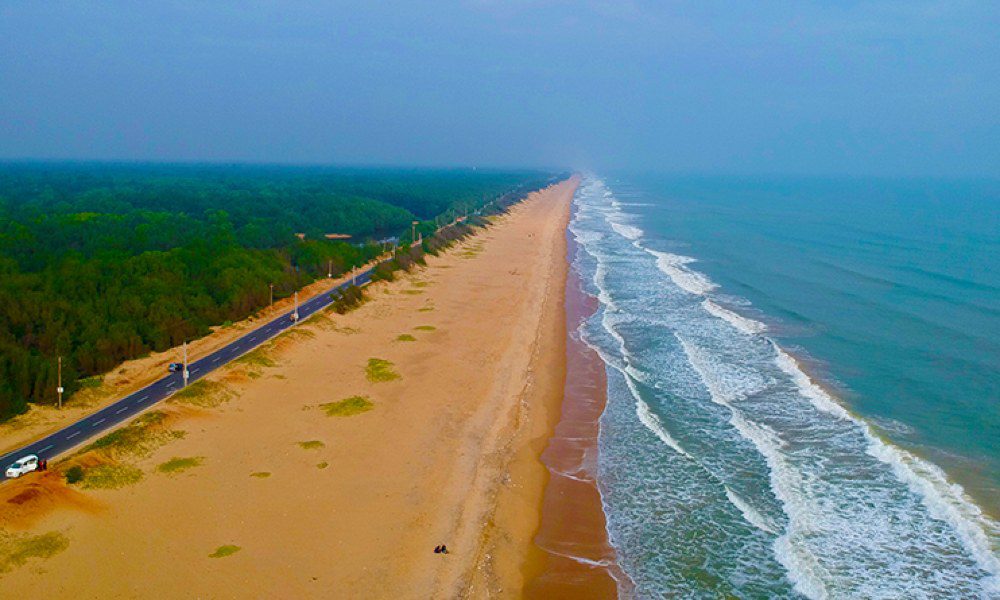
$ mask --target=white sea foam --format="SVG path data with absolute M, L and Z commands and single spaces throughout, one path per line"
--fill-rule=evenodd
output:
M 984 584 L 991 593 L 1000 593 L 1000 561 L 994 552 L 990 538 L 1000 537 L 1000 528 L 985 515 L 959 484 L 949 482 L 946 475 L 939 467 L 881 439 L 866 422 L 851 415 L 804 372 L 795 360 L 775 344 L 777 365 L 792 377 L 803 396 L 810 399 L 816 407 L 840 418 L 852 420 L 861 428 L 868 442 L 866 452 L 891 468 L 894 475 L 919 497 L 931 516 L 949 524 L 958 535 L 967 551 L 971 554 L 982 569 L 992 575 Z
M 764 458 L 769 468 L 771 488 L 789 519 L 785 532 L 775 540 L 775 557 L 784 565 L 791 581 L 798 592 L 810 598 L 828 598 L 828 593 L 824 583 L 827 573 L 816 557 L 805 545 L 797 543 L 797 539 L 809 531 L 813 516 L 819 512 L 819 508 L 802 489 L 804 485 L 802 475 L 789 464 L 780 451 L 784 443 L 775 431 L 765 425 L 749 421 L 732 403 L 733 398 L 728 396 L 723 385 L 718 382 L 708 363 L 706 354 L 697 346 L 675 333 L 689 361 L 708 391 L 712 401 L 730 409 L 730 422 L 739 433 L 753 444 Z
M 812 381 L 801 369 L 798 362 L 772 341 L 776 354 L 775 362 L 780 369 L 792 378 L 802 395 L 809 400 L 817 409 L 841 419 L 854 419 L 847 411 L 823 389 Z
M 725 486 L 725 492 L 727 497 L 733 505 L 738 508 L 747 522 L 761 530 L 773 534 L 777 534 L 779 528 L 767 517 L 754 508 L 742 498 L 735 493 L 729 486 Z
M 620 235 L 630 240 L 638 240 L 643 236 L 644 232 L 640 229 L 631 225 L 613 221 L 609 221 L 612 228 Z
M 754 335 L 762 333 L 766 330 L 766 326 L 760 322 L 740 315 L 721 306 L 709 299 L 705 299 L 702 303 L 703 308 L 711 314 L 727 322 L 738 330 L 749 335 Z
M 636 402 L 636 413 L 641 423 L 657 436 L 661 441 L 676 452 L 688 458 L 692 458 L 666 430 L 663 426 L 658 416 L 651 411 L 649 406 L 639 397 L 638 393 L 630 379 L 626 376 L 626 380 Z
M 686 265 L 697 261 L 693 258 L 649 249 L 644 249 L 656 258 L 656 263 L 659 270 L 669 276 L 674 283 L 683 290 L 696 295 L 704 295 L 719 287 L 703 274 L 689 269 Z

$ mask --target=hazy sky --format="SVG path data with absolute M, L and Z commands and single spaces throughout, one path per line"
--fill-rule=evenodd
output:
M 579 166 L 600 169 L 624 168 L 673 172 L 1000 176 L 1000 2 L 994 0 L 636 1 L 299 2 L 156 1 L 150 2 L 0 0 L 0 158 L 38 158 L 469 165 Z

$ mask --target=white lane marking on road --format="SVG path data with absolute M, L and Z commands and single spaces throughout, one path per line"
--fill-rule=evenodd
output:
M 176 382 L 172 381 L 168 383 L 167 383 L 166 387 L 168 387 L 168 388 L 173 386 L 176 385 Z
M 79 435 L 80 431 L 79 430 L 67 436 L 67 439 L 69 439 Z
M 41 449 L 39 452 L 44 452 L 54 447 L 54 445 L 50 445 L 46 447 Z
M 212 361 L 214 363 L 219 361 L 221 357 L 219 356 L 217 356 L 213 358 Z
M 115 414 L 119 414 L 127 409 L 127 407 L 123 407 L 116 411 Z
M 101 419 L 97 421 L 96 421 L 91 425 L 94 427 L 95 427 L 101 423 L 102 423 L 107 419 Z
M 145 400 L 148 399 L 149 396 L 147 395 L 139 399 L 140 402 Z
M 196 368 L 192 368 L 191 370 L 190 368 L 190 373 L 194 373 L 198 371 L 198 369 Z

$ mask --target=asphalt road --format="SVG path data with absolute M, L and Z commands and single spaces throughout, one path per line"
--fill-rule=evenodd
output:
M 2 474 L 14 461 L 25 455 L 36 454 L 42 459 L 51 459 L 89 440 L 170 396 L 183 387 L 182 373 L 170 373 L 161 379 L 68 426 L 26 446 L 0 457 L 0 482 L 7 478 Z M 189 384 L 261 345 L 293 325 L 291 317 L 293 311 L 289 311 L 266 324 L 208 355 L 189 364 Z M 331 296 L 332 291 L 347 287 L 351 282 L 345 282 L 299 305 L 299 321 L 303 320 L 332 303 Z M 356 281 L 360 286 L 370 281 L 371 273 L 370 269 L 357 274 Z

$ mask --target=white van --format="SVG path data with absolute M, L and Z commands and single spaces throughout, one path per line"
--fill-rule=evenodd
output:
M 29 455 L 19 459 L 7 468 L 5 472 L 6 477 L 11 478 L 16 478 L 27 473 L 37 470 L 39 466 L 39 458 L 35 455 Z

